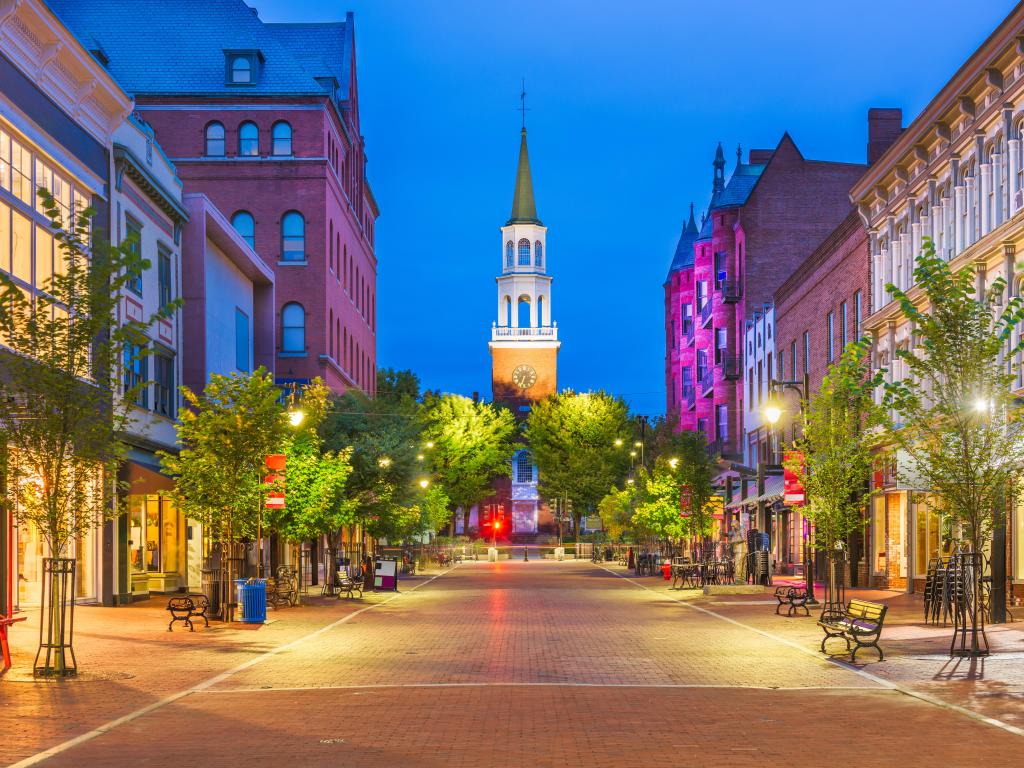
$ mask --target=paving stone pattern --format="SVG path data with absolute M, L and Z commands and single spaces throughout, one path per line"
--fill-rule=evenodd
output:
M 0 681 L 0 721 L 7 760 L 24 758 L 255 659 L 256 663 L 42 761 L 46 766 L 448 766 L 597 766 L 645 764 L 671 766 L 823 765 L 826 755 L 857 755 L 857 766 L 1011 764 L 1024 758 L 1024 738 L 896 691 L 854 669 L 829 662 L 813 651 L 820 636 L 811 620 L 776 618 L 769 602 L 694 599 L 653 579 L 629 579 L 583 562 L 467 563 L 395 599 L 377 594 L 362 604 L 341 601 L 282 611 L 264 629 L 185 633 L 142 630 L 157 608 L 83 610 L 82 666 L 98 677 L 123 666 L 133 677 L 54 684 Z M 894 647 L 895 661 L 867 665 L 868 672 L 905 684 L 940 684 L 916 665 L 944 662 L 907 656 Z M 105 642 L 100 631 L 115 615 L 121 618 L 122 636 Z M 359 608 L 384 603 L 322 631 Z M 1000 710 L 1020 709 L 1019 701 L 1003 701 Z M 294 644 L 267 657 L 262 654 L 288 643 Z

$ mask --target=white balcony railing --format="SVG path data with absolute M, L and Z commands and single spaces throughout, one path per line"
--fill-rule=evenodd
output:
M 533 327 L 525 327 L 499 326 L 495 324 L 492 327 L 492 341 L 511 341 L 515 340 L 553 341 L 557 340 L 557 325 Z

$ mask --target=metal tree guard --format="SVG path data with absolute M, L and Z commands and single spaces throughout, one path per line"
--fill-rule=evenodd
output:
M 954 632 L 950 647 L 950 656 L 969 657 L 989 656 L 989 648 L 984 627 L 985 618 L 982 603 L 981 582 L 982 554 L 973 552 L 960 552 L 951 557 L 951 584 L 954 620 Z
M 77 663 L 73 648 L 74 597 L 76 562 L 74 558 L 43 558 L 43 582 L 39 647 L 34 663 L 34 675 L 42 677 L 69 677 L 77 674 Z
M 845 598 L 845 580 L 837 578 L 838 574 L 844 573 L 846 561 L 846 551 L 838 548 L 827 551 L 828 582 L 822 606 L 822 610 L 819 620 L 826 623 L 837 622 L 845 616 L 846 603 Z

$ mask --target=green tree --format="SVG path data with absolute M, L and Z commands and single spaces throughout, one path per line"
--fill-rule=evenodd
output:
M 452 509 L 461 508 L 464 518 L 464 530 L 468 532 L 470 508 L 493 494 L 492 482 L 497 478 L 511 473 L 511 459 L 515 449 L 516 424 L 511 412 L 506 409 L 460 396 L 447 394 L 425 398 L 423 416 L 423 439 L 429 447 L 427 454 L 434 481 L 444 489 Z
M 214 540 L 224 544 L 233 555 L 238 539 L 255 537 L 262 516 L 266 490 L 263 483 L 266 471 L 264 458 L 280 449 L 286 436 L 287 418 L 280 402 L 281 391 L 274 385 L 273 375 L 261 368 L 251 374 L 212 375 L 201 395 L 185 387 L 180 388 L 189 407 L 181 412 L 177 428 L 179 453 L 159 453 L 164 470 L 176 480 L 171 496 L 185 516 L 201 522 Z M 235 575 L 229 571 L 230 557 L 222 557 L 221 605 L 226 605 L 229 585 Z
M 569 498 L 573 503 L 574 531 L 579 532 L 582 515 L 594 512 L 609 488 L 620 483 L 626 473 L 629 461 L 628 450 L 623 444 L 630 433 L 628 410 L 622 399 L 602 392 L 580 393 L 567 391 L 547 397 L 534 405 L 527 421 L 525 436 L 540 475 L 539 490 L 545 498 Z
M 688 529 L 680 513 L 680 493 L 675 474 L 667 464 L 659 464 L 651 473 L 642 467 L 638 472 L 635 484 L 637 488 L 635 508 L 631 523 L 638 529 L 644 531 L 654 538 L 671 541 L 675 541 L 683 537 Z
M 679 431 L 671 430 L 660 445 L 661 449 L 656 465 L 670 472 L 681 496 L 681 505 L 685 512 L 683 520 L 685 533 L 693 542 L 703 545 L 708 537 L 712 535 L 715 523 L 714 514 L 722 509 L 713 484 L 717 472 L 715 463 L 707 449 L 705 437 L 700 433 L 687 430 Z
M 808 501 L 802 512 L 815 526 L 814 547 L 830 554 L 853 533 L 863 528 L 867 506 L 871 497 L 870 482 L 881 430 L 885 423 L 885 411 L 875 403 L 874 390 L 881 381 L 881 376 L 871 376 L 870 343 L 866 340 L 849 344 L 838 361 L 829 368 L 820 388 L 805 406 L 801 419 L 801 438 L 796 444 L 799 454 L 786 461 L 786 467 L 795 474 L 805 489 Z
M 2 503 L 20 525 L 35 527 L 46 544 L 49 558 L 67 558 L 71 541 L 78 540 L 116 514 L 117 467 L 127 451 L 122 437 L 132 422 L 132 408 L 146 382 L 121 381 L 121 362 L 134 363 L 142 353 L 134 342 L 142 340 L 157 317 L 170 315 L 178 305 L 173 303 L 146 320 L 117 322 L 119 297 L 128 283 L 151 266 L 141 255 L 134 239 L 118 247 L 91 237 L 92 209 L 81 210 L 68 223 L 48 192 L 40 188 L 39 198 L 51 225 L 50 233 L 37 229 L 37 254 L 54 243 L 54 273 L 42 278 L 41 291 L 32 298 L 5 273 L 0 271 L 0 339 L 14 352 L 4 353 L 0 374 L 0 443 L 5 449 L 3 460 L 8 492 Z M 74 596 L 62 594 L 60 576 L 56 572 L 46 586 L 43 641 L 64 635 L 63 600 Z M 45 657 L 38 673 L 62 675 L 75 673 L 61 649 Z
M 598 502 L 598 513 L 601 519 L 603 528 L 612 539 L 622 539 L 626 534 L 637 530 L 633 518 L 636 489 L 634 485 L 628 485 L 621 490 L 614 487 Z
M 285 482 L 286 504 L 283 509 L 267 509 L 266 514 L 267 527 L 277 531 L 294 543 L 327 536 L 335 549 L 341 528 L 353 520 L 352 504 L 345 498 L 345 484 L 350 472 L 349 457 L 352 449 L 346 448 L 336 451 L 325 451 L 319 430 L 326 414 L 329 391 L 321 379 L 317 378 L 304 389 L 296 406 L 303 415 L 302 421 L 286 435 L 282 450 L 286 457 Z
M 1010 393 L 1015 377 L 1008 364 L 1024 346 L 1024 337 L 1017 332 L 1024 315 L 1024 303 L 1020 297 L 1007 295 L 1005 280 L 998 279 L 980 296 L 973 265 L 954 272 L 946 261 L 936 255 L 932 241 L 927 238 L 914 272 L 916 287 L 909 294 L 891 285 L 887 286 L 913 330 L 911 348 L 895 350 L 895 358 L 906 371 L 902 378 L 885 384 L 885 404 L 895 410 L 898 423 L 886 434 L 891 444 L 907 452 L 917 479 L 938 503 L 936 511 L 954 524 L 973 552 L 981 552 L 994 527 L 1002 522 L 1007 495 L 1024 463 L 1024 435 L 1019 412 Z
M 351 522 L 361 522 L 368 532 L 381 531 L 390 526 L 389 518 L 403 515 L 402 509 L 414 506 L 418 480 L 426 474 L 426 458 L 422 448 L 418 378 L 412 372 L 381 369 L 378 373 L 376 398 L 371 399 L 356 389 L 329 400 L 327 412 L 320 429 L 324 449 L 336 454 L 348 449 L 351 470 L 346 482 L 345 494 L 352 516 Z

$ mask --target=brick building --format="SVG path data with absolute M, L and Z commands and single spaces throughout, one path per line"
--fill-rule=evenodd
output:
M 907 375 L 906 363 L 894 356 L 897 350 L 913 350 L 915 335 L 885 285 L 896 284 L 913 299 L 919 295 L 913 269 L 925 236 L 932 239 L 940 256 L 949 261 L 954 270 L 966 267 L 975 269 L 978 297 L 983 297 L 997 279 L 1005 280 L 1007 294 L 1020 297 L 1024 280 L 1018 260 L 1024 249 L 1024 56 L 1020 42 L 1024 32 L 1024 6 L 1016 6 L 850 191 L 868 231 L 871 310 L 865 315 L 864 329 L 873 338 L 875 359 L 891 381 Z M 898 450 L 885 465 L 896 470 L 876 473 L 873 504 L 866 535 L 869 543 L 866 566 L 873 586 L 915 590 L 923 588 L 930 559 L 950 553 L 953 544 L 928 489 L 915 482 L 908 458 Z M 1024 509 L 1019 492 L 1011 494 L 1017 499 L 1003 528 L 997 526 L 991 546 L 993 593 L 1003 590 L 1003 571 L 1018 592 L 1024 585 Z M 1008 362 L 1017 379 L 1015 393 L 1024 394 L 1024 375 L 1020 356 Z
M 772 300 L 773 293 L 808 256 L 813 248 L 850 212 L 848 190 L 864 171 L 865 165 L 806 160 L 787 132 L 774 150 L 751 150 L 745 164 L 738 149 L 734 173 L 726 183 L 724 154 L 720 145 L 715 156 L 711 201 L 694 241 L 692 269 L 677 250 L 666 286 L 666 353 L 667 411 L 678 413 L 681 428 L 705 432 L 716 454 L 737 459 L 742 453 L 743 370 L 741 348 L 746 322 Z M 694 381 L 692 396 L 684 396 L 683 383 Z M 685 321 L 687 316 L 693 316 L 692 329 Z
M 335 392 L 354 386 L 373 394 L 376 368 L 376 260 L 373 227 L 379 211 L 365 176 L 365 147 L 360 130 L 353 17 L 350 13 L 344 22 L 315 24 L 266 24 L 241 0 L 193 0 L 154 4 L 151 12 L 140 12 L 140 4 L 126 0 L 53 0 L 51 6 L 93 54 L 135 99 L 136 106 L 175 165 L 188 193 L 204 193 L 275 273 L 276 372 L 280 380 L 305 381 L 320 375 Z

